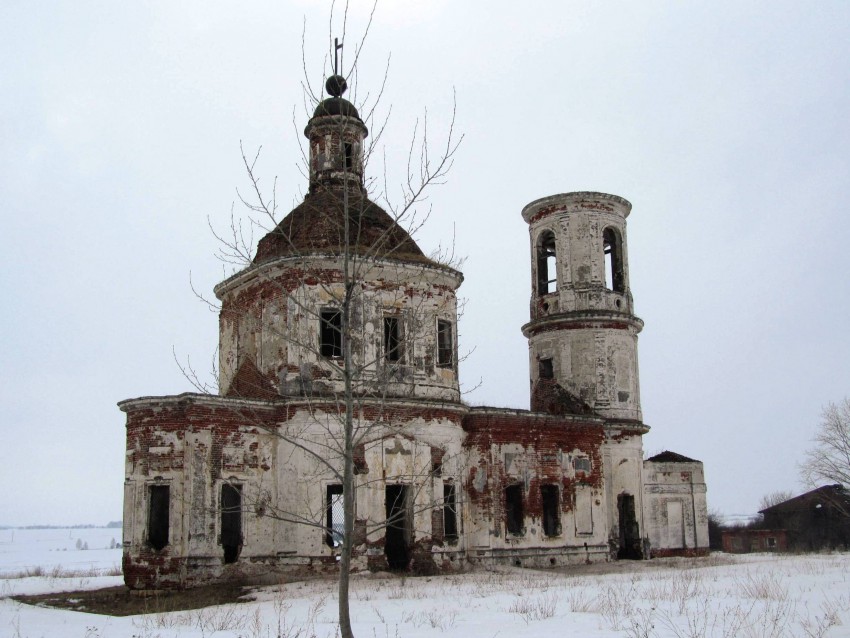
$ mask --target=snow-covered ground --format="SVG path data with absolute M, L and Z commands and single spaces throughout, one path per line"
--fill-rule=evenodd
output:
M 734 638 L 850 636 L 850 554 L 790 556 L 760 554 L 741 557 L 718 555 L 699 560 L 672 560 L 617 564 L 606 574 L 548 572 L 512 569 L 427 578 L 356 576 L 352 584 L 351 608 L 355 634 L 361 638 L 391 638 L 429 636 L 480 638 L 527 636 Z M 120 618 L 28 606 L 7 598 L 11 594 L 89 589 L 122 584 L 116 568 L 120 561 L 120 549 L 108 549 L 119 530 L 103 529 L 0 530 L 0 636 L 24 637 L 75 636 L 82 638 L 165 638 L 169 637 L 318 638 L 336 636 L 336 592 L 332 581 L 295 582 L 259 590 L 256 601 L 197 610 Z

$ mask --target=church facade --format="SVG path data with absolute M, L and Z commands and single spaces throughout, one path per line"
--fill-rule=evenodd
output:
M 636 341 L 644 323 L 635 315 L 629 281 L 626 223 L 632 205 L 618 196 L 592 192 L 567 193 L 536 200 L 521 211 L 530 231 L 532 285 L 529 322 L 521 328 L 529 344 L 530 410 L 467 406 L 461 399 L 458 378 L 456 293 L 464 278 L 456 269 L 427 257 L 394 217 L 369 199 L 364 184 L 364 141 L 369 133 L 354 106 L 342 97 L 346 81 L 335 75 L 304 132 L 309 142 L 309 190 L 304 200 L 259 242 L 252 264 L 220 283 L 219 395 L 195 393 L 121 401 L 127 432 L 123 546 L 124 581 L 133 590 L 186 587 L 224 580 L 251 579 L 337 570 L 342 542 L 352 542 L 352 568 L 432 573 L 491 563 L 541 567 L 662 555 L 708 553 L 707 513 L 702 463 L 669 452 L 644 461 L 642 437 L 650 429 L 642 422 Z M 353 535 L 344 539 L 346 462 L 352 470 Z

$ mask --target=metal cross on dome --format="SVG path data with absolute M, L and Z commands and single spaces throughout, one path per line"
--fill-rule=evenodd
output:
M 334 74 L 339 75 L 338 65 L 339 61 L 338 56 L 339 58 L 339 50 L 343 48 L 343 44 L 340 44 L 338 38 L 335 38 L 334 41 L 335 48 L 334 53 Z

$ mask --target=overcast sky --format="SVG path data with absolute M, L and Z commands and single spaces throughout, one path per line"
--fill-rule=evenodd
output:
M 528 230 L 519 212 L 531 200 L 562 192 L 597 189 L 631 200 L 628 246 L 635 311 L 646 323 L 638 342 L 646 453 L 669 449 L 704 461 L 710 507 L 728 515 L 754 513 L 765 493 L 801 489 L 797 471 L 825 404 L 850 394 L 848 247 L 850 243 L 850 2 L 829 2 L 540 2 L 384 0 L 379 7 L 360 67 L 358 98 L 377 91 L 389 56 L 389 79 L 382 107 L 392 111 L 384 141 L 390 176 L 402 161 L 413 124 L 427 110 L 435 144 L 445 132 L 456 92 L 458 130 L 466 135 L 447 183 L 431 192 L 433 213 L 417 239 L 426 253 L 450 242 L 465 259 L 460 349 L 472 352 L 460 368 L 470 403 L 528 408 L 528 353 L 519 327 L 529 319 L 530 269 Z M 299 201 L 305 189 L 298 139 L 306 123 L 302 93 L 302 28 L 306 19 L 306 71 L 316 86 L 327 69 L 328 2 L 287 2 L 31 2 L 5 0 L 0 7 L 0 277 L 2 348 L 0 355 L 0 524 L 107 522 L 121 518 L 125 431 L 119 399 L 191 391 L 172 354 L 207 373 L 217 343 L 217 317 L 196 300 L 188 282 L 207 292 L 224 276 L 207 223 L 225 229 L 237 188 L 247 185 L 238 148 L 263 148 L 258 170 L 267 185 L 277 176 L 282 215 Z M 366 3 L 353 2 L 346 55 L 362 29 Z

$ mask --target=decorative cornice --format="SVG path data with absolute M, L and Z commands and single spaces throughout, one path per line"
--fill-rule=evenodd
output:
M 587 415 L 555 415 L 547 413 L 511 408 L 503 408 L 484 406 L 477 406 L 468 408 L 468 417 L 483 417 L 514 416 L 529 420 L 542 421 L 556 421 L 582 423 L 587 424 L 589 423 L 602 425 L 607 420 L 603 417 L 591 414 Z
M 178 407 L 192 405 L 216 408 L 239 409 L 249 408 L 273 411 L 282 407 L 316 409 L 327 405 L 340 403 L 328 398 L 319 397 L 308 399 L 295 399 L 287 397 L 267 400 L 241 398 L 199 393 L 183 393 L 178 395 L 154 396 L 147 396 L 120 401 L 117 405 L 124 412 L 152 407 L 163 407 L 167 406 Z M 381 398 L 374 399 L 357 397 L 357 406 L 382 406 L 411 409 L 438 409 L 465 415 L 471 408 L 460 403 L 429 400 Z
M 540 333 L 556 330 L 585 329 L 633 329 L 638 333 L 644 328 L 644 321 L 632 314 L 613 311 L 599 310 L 584 310 L 553 314 L 527 323 L 520 328 L 526 339 Z
M 256 278 L 260 277 L 277 268 L 282 269 L 288 264 L 296 264 L 307 261 L 318 261 L 341 262 L 342 258 L 339 254 L 325 253 L 306 253 L 300 255 L 280 257 L 257 264 L 252 264 L 217 284 L 213 290 L 217 298 L 221 300 L 224 295 Z M 459 287 L 465 279 L 462 272 L 441 264 L 410 260 L 389 258 L 385 257 L 361 258 L 373 262 L 375 267 L 406 267 L 430 271 L 444 275 L 456 281 L 455 289 Z M 268 276 L 266 280 L 273 280 L 274 276 Z M 369 278 L 360 278 L 367 281 Z
M 573 205 L 596 202 L 602 204 L 609 204 L 622 210 L 623 217 L 627 217 L 631 211 L 632 205 L 629 201 L 616 195 L 589 191 L 576 192 L 557 194 L 535 200 L 525 206 L 522 211 L 523 218 L 528 223 L 557 212 L 564 212 L 568 206 Z M 585 208 L 594 208 L 586 205 Z

